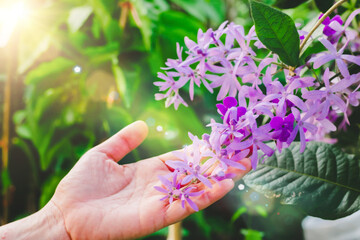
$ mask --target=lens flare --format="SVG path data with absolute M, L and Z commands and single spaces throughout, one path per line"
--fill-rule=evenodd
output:
M 0 47 L 5 47 L 8 42 L 17 25 L 20 21 L 23 21 L 29 16 L 30 10 L 27 5 L 26 6 L 24 2 L 17 2 L 10 5 L 0 5 Z

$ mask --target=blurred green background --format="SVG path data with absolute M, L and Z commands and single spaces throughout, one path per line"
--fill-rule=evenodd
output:
M 226 19 L 250 28 L 252 24 L 246 0 L 130 0 L 28 0 L 23 2 L 11 1 L 1 1 L 0 25 L 3 31 L 0 37 L 0 122 L 4 124 L 4 105 L 10 104 L 9 117 L 10 148 L 8 166 L 1 169 L 1 198 L 0 215 L 3 222 L 12 221 L 30 214 L 44 206 L 51 197 L 59 181 L 88 149 L 101 142 L 131 122 L 140 119 L 147 123 L 150 130 L 148 138 L 141 146 L 126 157 L 121 163 L 128 163 L 180 148 L 189 142 L 188 131 L 199 136 L 210 130 L 204 126 L 213 118 L 217 119 L 215 97 L 203 89 L 196 89 L 194 100 L 188 108 L 181 106 L 177 112 L 171 107 L 165 109 L 163 101 L 158 102 L 153 99 L 157 89 L 153 84 L 157 75 L 167 58 L 176 58 L 176 41 L 183 45 L 185 36 L 195 40 L 198 29 L 216 28 Z M 183 226 L 184 239 L 302 239 L 301 220 L 305 215 L 290 206 L 282 206 L 275 198 L 268 199 L 251 190 L 240 182 L 239 186 L 223 199 L 204 211 L 195 214 L 184 221 Z M 305 24 L 311 21 L 319 12 L 312 1 L 286 11 L 297 22 Z M 144 239 L 165 239 L 168 232 L 164 229 Z M 10 103 L 6 98 L 5 90 L 6 80 L 10 85 Z M 1 137 L 5 130 L 1 127 Z M 270 5 L 275 1 L 267 0 Z

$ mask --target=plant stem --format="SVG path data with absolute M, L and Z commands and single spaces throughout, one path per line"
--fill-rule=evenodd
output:
M 1 172 L 8 172 L 9 156 L 9 152 L 12 138 L 13 134 L 13 126 L 11 120 L 13 114 L 14 104 L 13 99 L 16 99 L 13 94 L 15 92 L 19 90 L 15 86 L 17 75 L 18 36 L 19 32 L 15 30 L 12 35 L 11 39 L 9 40 L 7 45 L 4 49 L 6 56 L 6 77 L 4 89 L 3 117 L 2 128 L 3 134 L 1 137 L 1 148 L 2 152 L 1 161 Z M 1 184 L 2 196 L 2 212 L 0 215 L 0 223 L 3 224 L 8 222 L 9 211 L 10 201 L 10 195 L 13 193 L 12 186 L 6 186 L 3 184 Z
M 300 49 L 300 53 L 304 47 L 306 43 L 314 32 L 327 17 L 337 8 L 345 2 L 348 0 L 341 0 L 336 3 L 319 19 L 315 25 L 310 31 L 302 43 L 301 42 Z
M 181 235 L 181 222 L 178 222 L 169 226 L 169 230 L 167 240 L 181 240 L 182 236 Z
M 7 74 L 5 82 L 4 91 L 3 117 L 3 121 L 2 125 L 3 133 L 1 141 L 2 154 L 2 158 L 1 171 L 5 172 L 8 171 L 9 152 L 10 136 L 10 125 L 11 91 L 11 85 L 12 85 L 11 81 L 13 77 L 12 64 L 11 53 L 12 47 L 8 46 L 7 57 L 8 60 L 6 68 L 7 70 Z M 4 184 L 2 187 L 3 196 L 2 201 L 3 214 L 1 217 L 1 224 L 7 223 L 8 219 L 9 195 L 9 188 L 8 190 Z

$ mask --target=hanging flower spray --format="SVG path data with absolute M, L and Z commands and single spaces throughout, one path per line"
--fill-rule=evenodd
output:
M 196 42 L 185 36 L 186 57 L 183 58 L 184 49 L 177 44 L 178 59 L 167 59 L 165 70 L 157 75 L 162 80 L 154 83 L 162 93 L 154 95 L 157 100 L 166 99 L 166 107 L 173 105 L 177 109 L 180 104 L 188 106 L 180 94 L 180 89 L 189 84 L 189 98 L 194 99 L 194 88 L 203 85 L 211 93 L 218 88 L 217 100 L 221 102 L 215 106 L 222 120 L 218 122 L 212 120 L 208 125 L 211 129 L 211 134 L 205 134 L 200 138 L 189 133 L 192 144 L 179 151 L 173 153 L 179 160 L 166 161 L 166 165 L 173 171 L 166 176 L 159 176 L 162 186 L 154 187 L 165 195 L 161 200 L 172 202 L 181 200 L 183 208 L 186 203 L 197 212 L 198 208 L 191 199 L 205 192 L 197 190 L 196 184 L 201 183 L 210 188 L 218 181 L 235 177 L 228 172 L 229 168 L 245 169 L 241 159 L 250 158 L 253 170 L 257 167 L 258 161 L 264 161 L 274 153 L 290 146 L 297 136 L 300 140 L 300 153 L 305 150 L 307 141 L 319 141 L 334 142 L 334 139 L 327 138 L 328 134 L 337 129 L 333 122 L 339 118 L 343 118 L 340 128 L 350 124 L 348 118 L 351 113 L 351 106 L 358 106 L 360 97 L 360 74 L 349 71 L 350 66 L 360 66 L 360 57 L 350 53 L 360 50 L 358 31 L 351 26 L 352 21 L 360 13 L 360 9 L 354 11 L 345 21 L 337 15 L 330 19 L 328 16 L 332 9 L 325 15 L 321 15 L 318 24 L 323 26 L 323 34 L 318 40 L 325 47 L 324 51 L 315 54 L 296 66 L 285 65 L 280 56 L 266 47 L 259 39 L 254 26 L 246 33 L 243 26 L 225 22 L 216 30 L 198 31 Z M 310 37 L 304 30 L 299 30 L 298 42 L 302 41 L 300 51 Z M 265 58 L 259 59 L 256 53 L 262 52 L 267 54 Z M 316 75 L 314 69 L 323 68 L 321 75 Z M 268 146 L 269 142 L 275 142 L 274 148 Z M 279 80 L 282 73 L 283 82 Z

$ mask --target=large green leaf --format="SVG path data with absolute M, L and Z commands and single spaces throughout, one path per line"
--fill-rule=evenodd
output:
M 282 153 L 277 153 L 258 166 L 256 170 L 249 173 L 244 179 L 246 184 L 269 197 L 280 197 L 284 204 L 292 204 L 297 206 L 304 210 L 307 214 L 327 219 L 335 219 L 346 216 L 355 212 L 360 209 L 360 177 L 359 172 L 360 164 L 359 160 L 352 155 L 345 154 L 336 146 L 324 143 L 311 142 L 307 144 L 307 147 L 303 154 L 299 153 L 300 143 L 293 143 L 288 149 L 284 149 Z
M 269 49 L 275 53 L 279 55 L 280 59 L 286 64 L 291 66 L 295 66 L 299 64 L 299 43 L 300 45 L 299 35 L 293 21 L 289 16 L 284 13 L 265 4 L 261 3 L 251 0 L 250 3 L 252 16 L 255 24 L 255 29 L 258 37 L 261 42 Z

